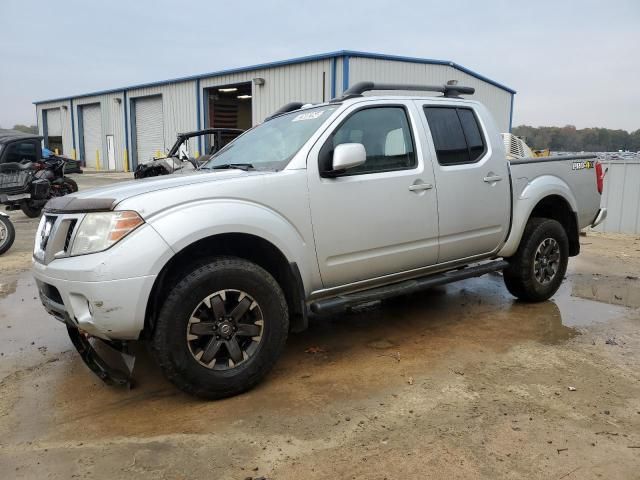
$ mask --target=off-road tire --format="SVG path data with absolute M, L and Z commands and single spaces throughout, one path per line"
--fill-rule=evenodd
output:
M 42 211 L 43 207 L 35 207 L 31 205 L 27 202 L 23 202 L 19 205 L 22 211 L 27 217 L 32 218 L 38 218 L 40 215 Z
M 2 228 L 6 231 L 6 235 L 4 239 L 0 239 L 0 255 L 4 254 L 5 252 L 9 250 L 14 242 L 15 238 L 15 229 L 12 223 L 9 218 L 0 215 L 0 228 Z
M 78 187 L 77 183 L 72 178 L 68 177 L 64 177 L 63 179 L 63 183 L 66 184 L 71 193 L 73 193 L 77 192 L 79 188 Z
M 151 340 L 151 351 L 167 379 L 184 392 L 207 399 L 217 399 L 236 395 L 252 388 L 263 379 L 272 368 L 284 349 L 289 329 L 288 308 L 283 291 L 273 277 L 264 269 L 246 260 L 234 257 L 215 257 L 202 262 L 189 269 L 171 290 L 160 311 Z M 188 322 L 194 310 L 204 298 L 218 291 L 226 289 L 237 289 L 248 293 L 259 305 L 264 318 L 263 337 L 256 352 L 249 358 L 231 369 L 218 371 L 205 367 L 195 359 L 189 348 L 186 335 Z
M 510 265 L 503 273 L 504 282 L 509 292 L 519 299 L 530 302 L 539 302 L 547 300 L 556 293 L 565 275 L 568 263 L 569 253 L 569 244 L 567 234 L 562 225 L 555 220 L 543 218 L 531 218 L 527 224 L 518 249 L 514 256 L 507 259 Z M 534 271 L 534 264 L 536 251 L 543 241 L 549 238 L 554 239 L 558 244 L 560 252 L 560 258 L 558 267 L 554 276 L 548 284 L 542 284 L 537 280 Z

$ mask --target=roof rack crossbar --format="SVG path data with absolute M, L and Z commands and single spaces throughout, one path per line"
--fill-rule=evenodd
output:
M 360 96 L 365 92 L 370 91 L 392 91 L 396 90 L 411 91 L 430 91 L 443 93 L 445 97 L 454 98 L 459 98 L 460 94 L 472 95 L 476 90 L 472 87 L 460 86 L 456 84 L 438 85 L 405 84 L 385 83 L 379 83 L 367 81 L 357 83 L 345 91 L 341 97 L 333 99 L 332 101 L 337 101 Z

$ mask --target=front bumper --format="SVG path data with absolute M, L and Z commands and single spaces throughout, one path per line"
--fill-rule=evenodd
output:
M 78 328 L 94 336 L 107 340 L 132 340 L 138 338 L 143 328 L 147 304 L 156 276 L 146 276 L 100 282 L 74 281 L 57 278 L 47 275 L 45 266 L 36 262 L 33 269 L 41 300 L 47 312 L 66 324 L 71 328 Z

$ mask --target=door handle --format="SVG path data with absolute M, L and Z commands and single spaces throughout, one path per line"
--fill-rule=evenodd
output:
M 494 175 L 492 176 L 487 176 L 483 178 L 484 182 L 489 183 L 497 182 L 502 180 L 502 177 L 500 176 Z
M 420 184 L 412 184 L 407 188 L 411 191 L 416 191 L 429 190 L 433 188 L 433 184 L 422 183 Z

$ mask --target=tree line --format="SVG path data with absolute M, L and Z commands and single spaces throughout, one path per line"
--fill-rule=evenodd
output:
M 562 151 L 577 152 L 584 151 L 591 152 L 634 151 L 640 151 L 640 129 L 633 132 L 628 132 L 624 130 L 615 130 L 604 128 L 592 128 L 578 129 L 570 124 L 564 127 L 535 127 L 522 125 L 512 129 L 512 133 L 517 136 L 523 137 L 526 143 L 533 149 L 550 149 L 554 151 Z

